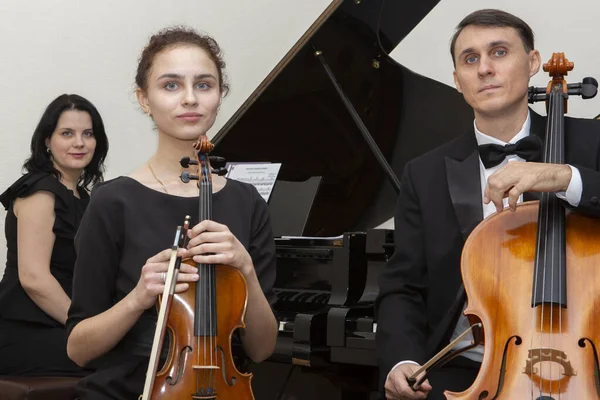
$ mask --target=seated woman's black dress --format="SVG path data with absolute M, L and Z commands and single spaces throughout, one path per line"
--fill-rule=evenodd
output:
M 38 307 L 27 294 L 20 283 L 18 272 L 17 221 L 13 208 L 15 199 L 29 196 L 39 191 L 46 191 L 55 195 L 55 220 L 53 228 L 55 241 L 50 261 L 50 272 L 57 280 L 67 295 L 71 298 L 73 269 L 75 261 L 74 237 L 84 211 L 89 201 L 89 196 L 85 190 L 79 189 L 79 199 L 54 177 L 44 171 L 25 174 L 0 196 L 0 201 L 7 210 L 5 229 L 7 245 L 7 263 L 3 278 L 0 282 L 0 375 L 38 376 L 42 375 L 59 376 L 83 376 L 87 373 L 69 359 L 66 352 L 66 338 L 65 327 Z M 26 251 L 36 251 L 34 247 Z
M 199 197 L 181 197 L 158 192 L 129 177 L 120 177 L 95 186 L 75 241 L 78 256 L 74 272 L 73 297 L 66 326 L 68 333 L 81 321 L 102 313 L 127 296 L 136 286 L 141 274 L 141 269 L 148 258 L 171 246 L 177 226 L 182 224 L 186 215 L 190 215 L 192 227 L 198 222 Z M 267 204 L 253 186 L 230 179 L 220 191 L 213 194 L 213 220 L 226 225 L 250 254 L 261 286 L 269 303 L 273 304 L 276 298 L 273 289 L 276 270 L 275 248 Z M 96 360 L 97 370 L 79 382 L 78 391 L 81 400 L 127 400 L 136 399 L 142 394 L 156 323 L 156 309 L 152 307 L 146 311 L 132 328 L 114 348 Z

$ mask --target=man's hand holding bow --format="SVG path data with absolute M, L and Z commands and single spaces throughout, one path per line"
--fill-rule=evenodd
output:
M 491 201 L 495 205 L 498 212 L 504 210 L 503 201 L 504 197 L 508 197 L 508 206 L 512 212 L 516 210 L 517 202 L 521 194 L 528 192 L 565 192 L 567 189 L 571 180 L 572 171 L 570 166 L 562 164 L 555 164 L 531 162 L 520 162 L 517 161 L 509 163 L 491 175 L 488 180 L 484 193 L 483 201 L 486 205 Z

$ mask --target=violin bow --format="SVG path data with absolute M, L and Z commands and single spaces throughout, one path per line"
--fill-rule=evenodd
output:
M 145 382 L 143 394 L 137 400 L 150 400 L 150 392 L 152 389 L 158 365 L 160 351 L 163 343 L 166 330 L 166 323 L 177 281 L 177 277 L 181 262 L 181 257 L 177 256 L 178 249 L 184 246 L 187 240 L 187 233 L 190 223 L 190 217 L 186 216 L 183 227 L 178 225 L 171 251 L 169 265 L 166 273 L 165 284 L 159 309 L 155 333 L 154 335 L 150 359 Z

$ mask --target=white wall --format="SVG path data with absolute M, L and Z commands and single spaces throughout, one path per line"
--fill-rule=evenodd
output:
M 566 57 L 575 63 L 574 70 L 565 78 L 569 82 L 580 82 L 583 77 L 592 76 L 600 81 L 600 35 L 598 29 L 600 14 L 600 0 L 571 0 L 567 2 L 556 0 L 442 0 L 392 52 L 391 56 L 406 67 L 423 75 L 454 87 L 452 75 L 453 67 L 449 51 L 450 40 L 456 26 L 464 17 L 473 11 L 484 8 L 498 8 L 517 15 L 529 24 L 534 31 L 536 48 L 540 51 L 544 63 L 548 61 L 553 52 L 564 52 Z M 569 115 L 579 117 L 594 117 L 600 114 L 600 96 L 594 99 L 584 100 L 574 96 L 569 103 Z M 541 70 L 531 81 L 532 85 L 545 87 L 549 79 L 549 75 Z M 545 114 L 545 106 L 541 103 L 536 103 L 533 107 L 536 111 Z
M 139 54 L 153 32 L 171 24 L 185 24 L 213 35 L 223 48 L 232 90 L 223 103 L 220 116 L 211 133 L 216 133 L 219 129 L 328 5 L 328 0 L 299 1 L 295 0 L 110 0 L 94 1 L 72 0 L 0 0 L 0 191 L 4 191 L 21 173 L 20 168 L 28 153 L 30 138 L 43 111 L 50 101 L 61 93 L 77 93 L 89 99 L 99 110 L 104 120 L 110 142 L 106 179 L 127 173 L 149 157 L 155 146 L 155 134 L 149 121 L 139 110 L 133 92 L 133 84 Z M 5 264 L 4 209 L 0 213 L 0 278 Z

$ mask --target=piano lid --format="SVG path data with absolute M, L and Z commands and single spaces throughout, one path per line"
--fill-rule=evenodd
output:
M 213 139 L 215 145 L 214 154 L 236 162 L 268 161 L 282 163 L 278 179 L 288 181 L 304 181 L 314 176 L 322 176 L 321 183 L 302 234 L 309 236 L 331 236 L 354 230 L 363 230 L 377 226 L 393 217 L 397 195 L 334 88 L 323 67 L 315 56 L 314 48 L 319 50 L 383 154 L 399 178 L 406 161 L 464 132 L 472 122 L 472 112 L 455 89 L 412 72 L 385 55 L 382 50 L 391 51 L 440 0 L 424 0 L 405 2 L 378 0 L 334 0 Z

